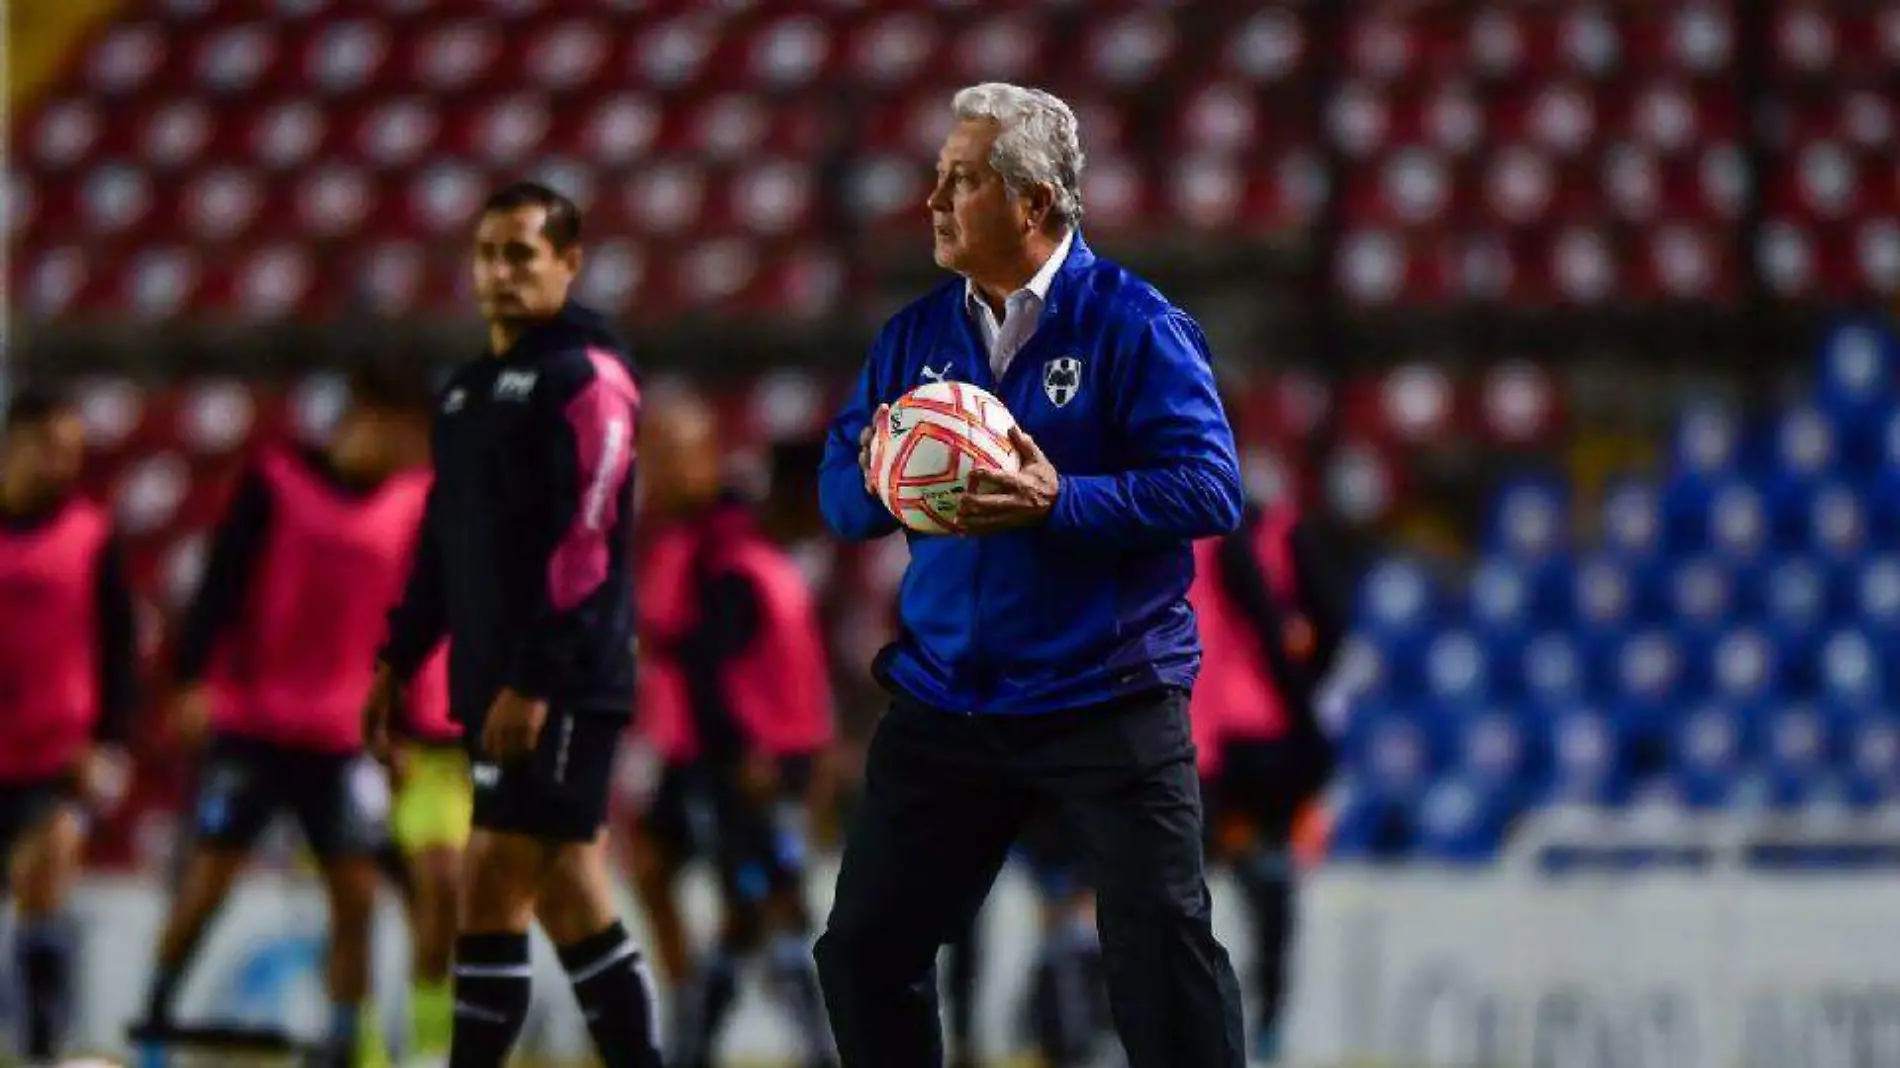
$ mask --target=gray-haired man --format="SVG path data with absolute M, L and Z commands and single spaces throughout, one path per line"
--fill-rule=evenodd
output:
M 1202 815 L 1185 703 L 1200 661 L 1194 619 L 1184 599 L 1192 576 L 1191 541 L 1235 528 L 1242 496 L 1234 448 L 1198 326 L 1145 282 L 1094 255 L 1080 235 L 1082 155 L 1073 112 L 1054 96 L 1005 84 L 961 91 L 929 201 L 937 264 L 961 275 L 897 314 L 882 332 L 852 398 L 831 426 L 820 483 L 823 512 L 841 537 L 867 540 L 897 528 L 866 485 L 863 450 L 874 411 L 934 376 L 975 384 L 1002 398 L 1022 428 L 1011 436 L 1023 469 L 973 476 L 960 510 L 971 537 L 910 536 L 911 568 L 903 584 L 900 637 L 874 665 L 893 700 L 868 753 L 864 802 L 849 832 L 833 911 L 816 955 L 845 1068 L 925 1068 L 943 1063 L 933 966 L 939 946 L 969 923 L 1026 820 L 1051 809 L 1084 845 L 1099 894 L 1099 921 L 1115 1021 L 1133 1068 L 1239 1068 L 1244 1062 L 1238 987 L 1225 951 L 1213 937 L 1201 849 Z

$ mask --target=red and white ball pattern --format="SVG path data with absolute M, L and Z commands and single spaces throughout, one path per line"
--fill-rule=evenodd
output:
M 963 532 L 957 513 L 970 473 L 979 469 L 1018 470 L 1020 463 L 1007 435 L 1016 423 L 1004 404 L 988 392 L 963 382 L 931 382 L 913 389 L 893 404 L 874 429 L 869 460 L 879 498 L 908 530 L 938 534 Z

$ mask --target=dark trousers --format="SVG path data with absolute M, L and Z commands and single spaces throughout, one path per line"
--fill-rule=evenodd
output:
M 1240 993 L 1228 956 L 1215 939 L 1204 873 L 1202 815 L 1184 694 L 1168 690 L 1093 708 L 1036 716 L 965 716 L 898 699 L 878 727 L 867 756 L 863 800 L 849 830 L 832 913 L 815 953 L 844 1068 L 934 1068 L 943 1062 L 934 964 L 940 947 L 971 923 L 1026 819 L 1051 805 L 1085 847 L 1098 899 L 1098 919 L 1114 1021 L 1133 1068 L 1241 1068 L 1244 1064 Z

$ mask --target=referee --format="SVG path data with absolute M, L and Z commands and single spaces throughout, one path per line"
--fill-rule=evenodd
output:
M 1022 471 L 974 475 L 960 511 L 972 537 L 910 537 L 911 566 L 902 586 L 900 635 L 873 667 L 893 699 L 868 752 L 863 802 L 848 835 L 833 910 L 815 954 L 845 1068 L 922 1068 L 943 1063 L 933 970 L 938 948 L 971 920 L 1023 825 L 1035 814 L 1051 811 L 1082 844 L 1091 865 L 1113 1016 L 1133 1068 L 1239 1068 L 1244 1062 L 1239 990 L 1228 957 L 1213 935 L 1203 867 L 1201 806 L 1186 704 L 1200 658 L 1194 617 L 1185 600 L 1193 570 L 1190 542 L 1234 530 L 1243 504 L 1234 446 L 1198 326 L 1148 284 L 1092 253 L 1079 233 L 1082 154 L 1071 108 L 1043 91 L 992 83 L 959 91 L 929 202 L 936 263 L 960 275 L 898 313 L 882 330 L 851 399 L 829 428 L 820 499 L 829 524 L 846 539 L 874 539 L 898 528 L 869 488 L 864 456 L 874 412 L 927 380 L 967 381 L 1000 396 L 1023 429 L 1012 434 Z
M 581 263 L 580 215 L 574 203 L 545 186 L 522 182 L 491 195 L 479 217 L 472 248 L 473 277 L 490 335 L 486 354 L 456 370 L 443 393 L 433 429 L 434 478 L 407 588 L 393 612 L 367 717 L 367 741 L 385 754 L 396 717 L 396 684 L 411 678 L 445 636 L 450 639 L 450 711 L 470 752 L 474 828 L 465 851 L 454 968 L 451 1068 L 501 1068 L 531 1007 L 529 927 L 536 920 L 553 941 L 606 1068 L 659 1068 L 654 994 L 641 956 L 620 921 L 605 857 L 604 825 L 614 754 L 633 701 L 633 604 L 629 537 L 638 392 L 622 345 L 604 318 L 567 300 Z

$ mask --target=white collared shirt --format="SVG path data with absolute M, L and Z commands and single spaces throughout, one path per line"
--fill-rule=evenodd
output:
M 993 375 L 1000 380 L 1015 355 L 1035 333 L 1049 291 L 1058 272 L 1068 256 L 1072 245 L 1074 232 L 1072 227 L 1064 236 L 1047 260 L 1027 284 L 1007 297 L 1003 321 L 999 323 L 988 302 L 981 296 L 973 282 L 966 281 L 966 304 L 984 340 Z

